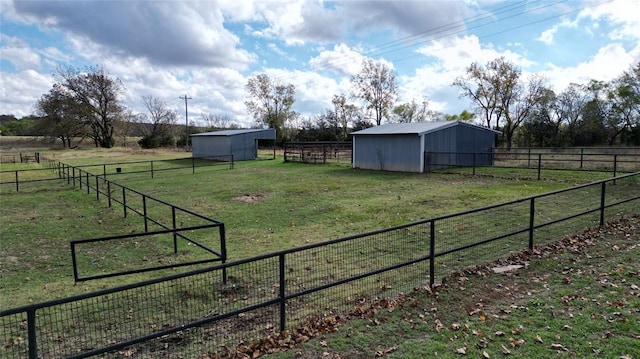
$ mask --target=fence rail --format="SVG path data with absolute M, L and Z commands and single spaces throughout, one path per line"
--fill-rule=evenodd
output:
M 234 169 L 235 163 L 232 155 L 223 156 L 196 158 L 186 158 L 170 160 L 137 161 L 119 162 L 91 165 L 70 166 L 77 169 L 82 169 L 87 172 L 100 176 L 104 179 L 111 178 L 122 175 L 143 174 L 149 174 L 152 179 L 158 174 L 166 171 L 183 170 L 191 170 L 191 173 L 195 173 L 197 168 L 214 166 L 227 165 L 230 169 Z M 67 166 L 58 161 L 46 159 L 47 168 L 19 170 L 6 170 L 0 171 L 0 188 L 11 187 L 19 191 L 26 185 L 35 184 L 50 181 L 59 181 L 60 176 L 46 176 L 50 173 L 62 170 L 55 168 Z M 72 173 L 70 179 L 77 178 Z
M 533 171 L 537 179 L 541 179 L 543 170 L 576 170 L 606 172 L 612 173 L 614 177 L 619 173 L 630 173 L 640 170 L 640 152 L 635 154 L 629 153 L 600 153 L 596 152 L 586 153 L 583 148 L 580 153 L 564 153 L 536 152 L 531 149 L 524 151 L 500 151 L 480 153 L 476 152 L 425 152 L 425 170 L 430 171 L 457 168 L 461 170 L 468 169 L 474 174 L 481 169 L 490 167 L 495 168 L 504 168 L 525 169 Z
M 297 328 L 312 318 L 319 317 L 329 320 L 356 307 L 381 298 L 389 298 L 417 287 L 434 284 L 440 278 L 468 267 L 505 256 L 589 227 L 604 224 L 606 220 L 640 212 L 640 171 L 632 174 L 486 207 L 420 221 L 206 268 L 164 278 L 63 299 L 0 311 L 1 341 L 9 344 L 0 349 L 0 357 L 59 358 L 111 357 L 124 350 L 133 357 L 202 357 L 287 329 Z M 228 275 L 226 284 L 222 278 L 223 270 Z

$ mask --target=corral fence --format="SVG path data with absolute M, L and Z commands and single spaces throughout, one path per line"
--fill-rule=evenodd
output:
M 125 219 L 131 212 L 143 218 L 143 232 L 97 238 L 70 241 L 74 278 L 76 282 L 178 267 L 197 265 L 218 261 L 225 262 L 227 257 L 224 224 L 219 221 L 175 205 L 107 179 L 107 165 L 100 165 L 104 172 L 100 175 L 88 172 L 83 168 L 90 168 L 95 166 L 72 166 L 61 162 L 49 161 L 49 168 L 61 179 L 81 190 L 86 190 L 87 195 L 94 193 L 97 200 L 101 200 L 101 195 L 107 202 L 109 209 L 116 205 L 121 205 Z M 158 242 L 161 235 L 170 235 L 174 255 L 178 255 L 178 238 L 209 253 L 211 257 L 202 260 L 134 268 L 116 272 L 87 275 L 81 275 L 78 263 L 78 248 L 89 247 L 93 244 L 110 242 L 123 243 L 147 239 L 151 242 Z M 207 238 L 211 229 L 218 230 L 219 249 L 213 249 L 203 243 L 199 238 Z M 151 160 L 150 171 L 153 179 L 154 166 Z M 120 167 L 116 167 L 116 173 L 121 173 Z M 88 267 L 96 266 L 93 261 Z M 150 229 L 151 225 L 160 229 Z
M 31 162 L 40 163 L 40 152 L 29 153 L 25 153 L 19 152 L 21 153 L 6 153 L 0 154 L 0 163 L 27 163 Z
M 329 163 L 342 164 L 348 164 L 352 163 L 352 142 L 342 142 L 318 141 L 316 142 L 288 142 L 284 144 L 284 161 L 325 164 Z
M 84 169 L 87 174 L 89 170 L 96 176 L 100 176 L 105 179 L 120 175 L 148 174 L 152 178 L 158 174 L 166 171 L 187 170 L 191 170 L 191 173 L 195 174 L 197 168 L 215 166 L 227 166 L 232 170 L 235 164 L 233 155 L 196 158 L 192 157 L 177 159 L 116 162 L 103 164 L 70 166 L 55 160 L 42 158 L 46 162 L 47 168 L 30 169 L 20 170 L 4 170 L 0 171 L 0 188 L 14 187 L 16 191 L 20 191 L 25 185 L 35 185 L 49 181 L 59 181 L 60 177 L 56 175 L 51 176 L 52 171 L 57 174 L 69 167 L 73 171 L 80 169 Z M 67 178 L 70 180 L 78 177 L 72 172 Z
M 468 171 L 473 174 L 481 172 L 483 168 L 491 167 L 496 168 L 508 168 L 529 170 L 536 179 L 541 180 L 543 170 L 573 170 L 607 172 L 612 173 L 614 177 L 619 173 L 630 173 L 640 170 L 640 148 L 599 148 L 587 149 L 583 148 L 567 149 L 515 148 L 510 151 L 497 149 L 493 152 L 425 152 L 425 171 L 448 170 L 456 168 L 460 171 Z
M 0 311 L 1 358 L 85 358 L 95 356 L 105 358 L 201 358 L 230 350 L 240 343 L 247 345 L 253 341 L 286 330 L 294 331 L 310 322 L 332 323 L 339 316 L 377 300 L 388 298 L 436 283 L 439 279 L 474 265 L 509 256 L 515 252 L 554 241 L 563 236 L 640 211 L 640 172 L 499 204 L 269 254 L 159 279 L 8 310 Z M 222 271 L 228 272 L 227 283 L 222 282 Z

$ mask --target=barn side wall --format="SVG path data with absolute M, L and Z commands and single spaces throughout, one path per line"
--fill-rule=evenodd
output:
M 197 158 L 228 155 L 231 154 L 231 150 L 230 137 L 226 136 L 191 136 L 192 146 L 192 156 Z
M 231 141 L 231 152 L 234 157 L 234 161 L 252 160 L 257 157 L 257 136 L 253 133 L 247 133 L 249 134 L 238 135 L 230 137 Z
M 457 152 L 460 153 L 456 161 L 456 165 L 470 166 L 475 164 L 476 165 L 492 165 L 492 154 L 495 142 L 495 135 L 493 132 L 470 126 L 461 125 L 456 126 L 458 142 L 457 143 Z M 471 155 L 467 153 L 475 153 L 475 155 Z
M 410 135 L 362 135 L 354 136 L 353 151 L 353 168 L 390 171 L 413 172 L 420 172 L 421 168 L 421 145 L 419 136 L 414 134 Z
M 456 163 L 456 157 L 458 137 L 457 126 L 452 126 L 441 130 L 425 134 L 424 139 L 424 146 L 426 154 L 425 163 L 425 171 L 429 171 L 445 167 L 444 164 L 449 164 Z

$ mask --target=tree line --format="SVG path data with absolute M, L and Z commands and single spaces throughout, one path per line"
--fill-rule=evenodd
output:
M 500 131 L 499 144 L 509 149 L 513 146 L 539 146 L 640 145 L 640 62 L 610 82 L 592 80 L 586 84 L 571 84 L 561 92 L 556 93 L 549 87 L 547 79 L 537 73 L 525 77 L 519 68 L 501 56 L 484 64 L 473 62 L 451 84 L 460 90 L 460 96 L 469 99 L 474 107 L 471 112 L 465 109 L 458 114 L 449 115 L 430 110 L 426 98 L 397 103 L 396 74 L 386 63 L 369 59 L 363 61 L 360 72 L 350 77 L 352 92 L 333 94 L 330 107 L 317 115 L 305 117 L 294 111 L 295 86 L 261 74 L 249 78 L 245 86 L 247 111 L 254 119 L 254 128 L 276 128 L 278 144 L 289 140 L 308 141 L 345 141 L 353 131 L 387 123 L 400 123 L 445 120 L 471 121 Z M 147 95 L 140 96 L 146 112 L 134 113 L 120 104 L 124 88 L 120 80 L 110 75 L 103 66 L 93 66 L 82 71 L 70 67 L 60 68 L 54 76 L 56 83 L 35 103 L 36 115 L 18 120 L 9 114 L 0 116 L 1 135 L 38 135 L 60 140 L 65 148 L 75 148 L 85 139 L 98 147 L 110 148 L 114 145 L 116 136 L 138 136 L 142 148 L 186 145 L 189 134 L 206 130 L 240 128 L 229 115 L 203 113 L 200 127 L 191 122 L 186 128 L 177 124 L 178 116 L 163 100 Z

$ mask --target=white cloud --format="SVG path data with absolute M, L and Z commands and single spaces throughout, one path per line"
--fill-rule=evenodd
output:
M 29 46 L 26 42 L 21 39 L 4 35 L 0 33 L 0 59 L 10 62 L 16 70 L 20 71 L 31 68 L 40 68 L 41 64 L 39 54 Z
M 326 70 L 331 70 L 345 76 L 350 76 L 360 72 L 362 61 L 364 58 L 361 54 L 351 49 L 346 45 L 341 43 L 334 46 L 333 50 L 327 50 L 323 51 L 316 57 L 311 59 L 309 63 L 313 70 L 321 71 Z
M 148 58 L 151 63 L 172 65 L 211 66 L 245 67 L 254 60 L 251 54 L 244 50 L 238 48 L 239 38 L 224 28 L 224 19 L 215 2 L 195 2 L 101 1 L 79 2 L 37 1 L 24 1 L 14 3 L 16 12 L 36 21 L 43 27 L 54 25 L 65 32 L 76 41 L 84 44 L 91 43 L 103 53 L 119 53 L 125 56 L 138 56 Z
M 578 14 L 578 19 L 602 20 L 614 23 L 619 25 L 609 34 L 610 38 L 614 40 L 619 40 L 625 38 L 636 39 L 640 39 L 640 2 L 636 0 L 617 0 L 600 3 L 593 0 L 588 0 L 592 6 L 586 8 Z
M 44 94 L 43 89 L 47 91 L 52 87 L 53 83 L 51 76 L 46 76 L 41 74 L 34 70 L 25 70 L 20 72 L 10 73 L 2 73 L 2 84 L 0 87 L 0 103 L 2 103 L 2 112 L 8 114 L 12 114 L 19 118 L 30 115 L 34 112 L 36 103 L 40 97 Z
M 600 48 L 593 57 L 572 67 L 560 67 L 548 62 L 547 66 L 548 70 L 538 72 L 548 78 L 554 90 L 558 91 L 562 91 L 571 83 L 577 83 L 586 84 L 592 79 L 604 81 L 609 81 L 619 76 L 633 65 L 640 61 L 640 44 L 630 51 L 628 51 L 619 43 L 613 43 Z

